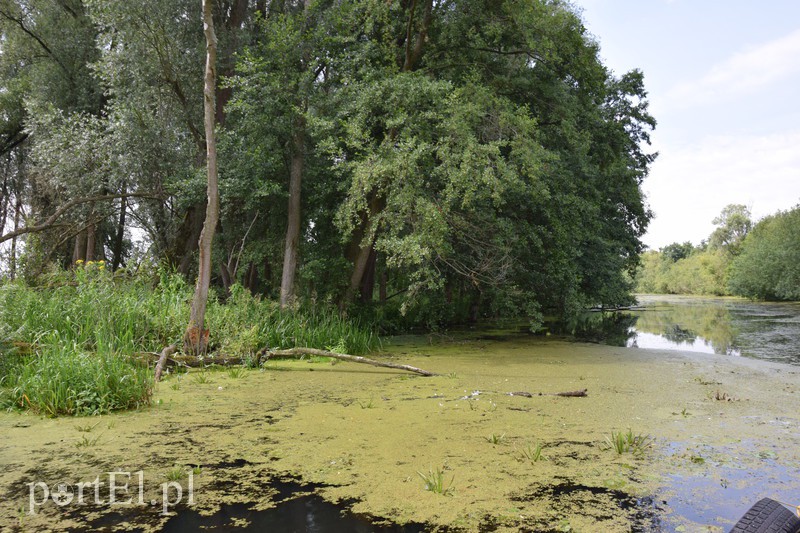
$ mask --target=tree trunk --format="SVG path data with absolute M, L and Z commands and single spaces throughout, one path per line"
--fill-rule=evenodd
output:
M 190 319 L 184 337 L 184 347 L 187 352 L 197 355 L 205 353 L 207 347 L 208 331 L 203 329 L 211 275 L 211 265 L 212 243 L 219 216 L 219 200 L 215 127 L 216 51 L 217 44 L 212 13 L 212 0 L 202 0 L 204 29 L 207 45 L 207 54 L 204 81 L 204 123 L 206 140 L 207 190 L 208 200 L 205 219 L 199 242 L 199 269 L 194 296 L 192 302 Z
M 387 277 L 388 279 L 387 270 L 387 265 L 384 259 L 381 266 L 379 286 L 379 302 L 382 304 L 386 302 L 388 293 L 387 292 Z
M 86 251 L 85 258 L 86 262 L 95 260 L 96 236 L 96 224 L 93 223 L 88 226 L 86 233 Z
M 12 281 L 16 278 L 16 268 L 17 246 L 17 238 L 13 237 L 11 244 L 10 269 L 9 274 Z M 15 200 L 14 225 L 14 230 L 15 232 L 19 230 L 20 217 L 21 211 L 21 202 L 17 197 Z
M 373 298 L 376 273 L 377 254 L 376 250 L 372 246 L 362 278 L 359 288 L 360 294 L 360 301 L 365 304 L 370 303 Z
M 285 250 L 282 274 L 280 298 L 280 307 L 286 307 L 294 298 L 294 287 L 298 258 L 298 252 L 300 236 L 301 210 L 301 186 L 304 169 L 305 149 L 305 121 L 302 116 L 298 116 L 295 121 L 292 142 L 292 150 L 290 174 L 287 230 L 285 244 Z
M 75 264 L 79 261 L 86 261 L 86 251 L 87 237 L 85 231 L 81 231 L 81 232 L 77 234 L 75 238 L 75 242 L 73 252 L 73 264 Z
M 340 303 L 340 310 L 344 310 L 347 304 L 351 302 L 361 287 L 364 275 L 368 268 L 371 255 L 373 251 L 375 239 L 379 228 L 372 228 L 376 215 L 380 213 L 385 207 L 385 199 L 374 194 L 370 197 L 369 206 L 369 211 L 364 217 L 361 227 L 356 230 L 353 235 L 353 247 L 355 251 L 352 255 L 354 264 L 349 285 Z M 369 243 L 365 246 L 363 243 L 365 236 L 370 236 Z
M 123 249 L 124 241 L 124 231 L 126 220 L 127 203 L 124 197 L 121 200 L 120 210 L 117 229 L 113 246 L 112 271 L 116 271 L 122 264 Z M 126 184 L 124 182 L 122 192 L 125 193 L 127 192 Z

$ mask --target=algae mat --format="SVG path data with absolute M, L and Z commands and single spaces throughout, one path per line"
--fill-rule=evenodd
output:
M 291 478 L 296 485 L 380 522 L 424 524 L 427 531 L 725 531 L 754 501 L 766 495 L 787 501 L 800 500 L 800 398 L 797 367 L 727 357 L 619 348 L 526 337 L 394 339 L 383 356 L 444 374 L 428 378 L 354 364 L 302 361 L 271 361 L 264 369 L 236 372 L 222 370 L 173 375 L 159 385 L 151 408 L 101 417 L 47 419 L 28 414 L 0 414 L 0 525 L 9 530 L 31 531 L 89 529 L 159 531 L 177 511 L 212 515 L 225 505 L 244 503 L 256 510 L 272 508 L 286 497 L 274 480 Z M 617 453 L 604 445 L 613 430 L 651 437 L 642 453 Z M 440 476 L 446 495 L 426 491 L 424 478 Z M 537 394 L 588 389 L 588 398 L 574 398 Z M 247 519 L 234 519 L 223 527 L 245 526 Z M 506 394 L 511 392 L 531 392 L 533 397 Z M 539 447 L 542 460 L 533 461 Z

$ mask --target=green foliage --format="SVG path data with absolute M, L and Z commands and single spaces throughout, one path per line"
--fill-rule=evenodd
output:
M 0 401 L 3 406 L 29 409 L 49 415 L 91 415 L 148 404 L 152 393 L 152 371 L 133 360 L 132 355 L 142 352 L 159 352 L 164 346 L 180 341 L 187 318 L 191 290 L 181 277 L 163 270 L 157 273 L 158 283 L 153 287 L 151 276 L 128 277 L 122 274 L 112 275 L 101 261 L 78 266 L 73 272 L 55 272 L 49 276 L 53 288 L 34 288 L 18 282 L 0 285 L 0 337 L 33 346 L 33 353 L 26 358 L 18 354 L 0 357 Z M 369 329 L 341 318 L 337 313 L 310 307 L 309 311 L 280 311 L 274 303 L 251 295 L 243 289 L 234 287 L 228 303 L 211 300 L 207 317 L 219 349 L 230 355 L 246 356 L 263 347 L 282 348 L 298 346 L 321 348 L 334 344 L 351 353 L 365 353 L 377 347 L 378 337 Z M 230 371 L 231 378 L 239 377 L 242 371 Z M 13 351 L 9 342 L 4 350 Z
M 376 343 L 366 324 L 380 323 L 385 331 L 445 325 L 491 317 L 524 317 L 537 324 L 545 314 L 571 315 L 588 306 L 630 304 L 631 277 L 642 248 L 640 239 L 650 219 L 640 187 L 655 156 L 645 150 L 655 121 L 649 113 L 643 74 L 636 70 L 617 76 L 603 65 L 596 40 L 589 34 L 577 9 L 567 2 L 458 0 L 451 3 L 356 0 L 349 2 L 243 2 L 219 4 L 219 98 L 221 222 L 212 262 L 223 270 L 216 282 L 220 299 L 232 298 L 234 305 L 210 304 L 208 325 L 221 350 L 248 354 L 263 346 L 334 345 L 342 338 L 348 352 L 364 352 Z M 32 220 L 43 219 L 70 199 L 95 193 L 157 192 L 164 197 L 119 203 L 83 204 L 63 217 L 64 226 L 25 239 L 30 273 L 50 264 L 70 265 L 75 233 L 91 219 L 98 220 L 96 257 L 114 255 L 114 263 L 134 255 L 128 227 L 132 217 L 146 233 L 143 254 L 169 262 L 190 279 L 193 252 L 204 205 L 201 75 L 204 51 L 199 11 L 191 0 L 145 0 L 134 2 L 36 0 L 37 9 L 24 10 L 24 23 L 52 46 L 49 52 L 13 24 L 3 24 L 1 107 L 4 139 L 30 131 L 24 150 L 32 150 L 36 173 L 23 173 L 14 196 L 23 196 Z M 267 300 L 277 291 L 287 223 L 287 182 L 299 151 L 303 157 L 301 228 L 296 292 L 303 311 L 280 311 Z M 182 309 L 170 306 L 169 321 L 154 312 L 144 330 L 138 321 L 129 345 L 151 346 L 176 337 Z M 360 283 L 354 266 L 361 251 L 371 252 Z M 362 323 L 347 322 L 330 310 L 339 305 Z M 22 4 L 0 0 L 18 14 Z M 117 234 L 124 242 L 106 251 Z M 256 295 L 243 294 L 237 282 Z
M 729 286 L 732 293 L 752 298 L 775 300 L 800 300 L 800 206 L 786 212 L 779 212 L 760 221 L 744 240 L 741 246 L 741 252 L 731 266 Z
M 637 286 L 636 291 L 642 293 L 716 295 L 729 295 L 727 285 L 728 268 L 731 260 L 730 254 L 720 249 L 696 249 L 687 256 L 676 260 L 672 258 L 684 251 L 678 251 L 674 248 L 666 247 L 659 252 L 649 251 L 643 254 L 641 263 L 636 275 Z M 669 246 L 684 247 L 678 244 Z
M 97 415 L 117 410 L 134 408 L 149 404 L 152 391 L 152 374 L 146 366 L 133 363 L 117 354 L 108 352 L 86 353 L 74 345 L 59 346 L 59 340 L 51 338 L 45 348 L 35 355 L 20 362 L 16 369 L 0 378 L 1 391 L 0 402 L 4 407 L 27 409 L 50 416 L 67 415 Z

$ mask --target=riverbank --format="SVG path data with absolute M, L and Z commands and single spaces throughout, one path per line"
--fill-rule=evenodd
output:
M 105 517 L 106 523 L 159 530 L 170 518 L 161 514 L 161 485 L 172 480 L 186 488 L 191 476 L 195 511 L 212 515 L 224 503 L 249 503 L 258 510 L 275 506 L 278 492 L 268 488 L 269 480 L 290 476 L 318 486 L 317 493 L 331 501 L 354 501 L 353 511 L 399 523 L 411 522 L 474 531 L 631 531 L 725 530 L 762 495 L 794 502 L 800 494 L 800 394 L 796 367 L 722 356 L 621 348 L 526 337 L 483 337 L 479 340 L 442 338 L 431 344 L 420 338 L 396 339 L 385 349 L 400 361 L 444 374 L 431 379 L 354 364 L 286 361 L 272 362 L 263 370 L 235 372 L 219 371 L 173 376 L 158 386 L 153 408 L 101 417 L 45 419 L 26 414 L 0 414 L 1 523 L 16 530 L 65 530 Z M 157 501 L 154 506 L 108 505 L 107 484 L 102 490 L 103 505 L 57 505 L 52 501 L 30 509 L 31 482 L 48 484 L 106 481 L 110 471 L 131 472 L 129 494 L 118 493 L 118 500 L 139 499 L 136 480 L 143 478 L 143 502 Z M 653 437 L 652 446 L 641 455 L 618 454 L 601 446 L 612 431 L 628 431 Z M 427 475 L 439 471 L 452 493 L 446 496 L 426 491 L 419 472 Z M 587 388 L 587 398 L 539 395 Z M 546 460 L 531 462 L 524 454 L 539 445 Z M 506 395 L 522 391 L 537 394 L 532 397 Z M 41 489 L 32 501 L 44 501 Z

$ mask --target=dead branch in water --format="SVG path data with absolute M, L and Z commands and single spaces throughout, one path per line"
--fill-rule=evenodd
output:
M 270 350 L 266 347 L 255 354 L 255 358 L 242 357 L 208 356 L 201 359 L 194 356 L 182 355 L 172 356 L 177 350 L 176 345 L 170 345 L 161 352 L 156 368 L 155 381 L 159 381 L 168 358 L 174 364 L 189 367 L 200 367 L 213 365 L 224 366 L 240 365 L 253 363 L 257 366 L 273 357 L 290 358 L 296 358 L 308 355 L 326 357 L 349 362 L 367 364 L 378 367 L 388 368 L 410 372 L 425 376 L 434 376 L 438 374 L 409 365 L 380 361 L 364 357 L 310 348 L 300 347 L 282 350 Z
M 406 371 L 426 376 L 434 376 L 439 375 L 410 365 L 392 363 L 384 361 L 373 360 L 365 357 L 339 353 L 323 350 L 302 347 L 283 350 L 273 350 L 263 349 L 258 352 L 257 356 L 257 360 L 260 365 L 261 360 L 267 360 L 272 357 L 300 357 L 308 355 L 327 357 L 350 362 L 368 364 L 373 366 L 389 368 Z

